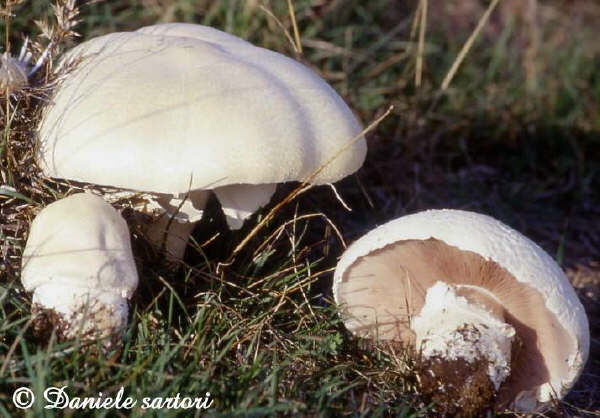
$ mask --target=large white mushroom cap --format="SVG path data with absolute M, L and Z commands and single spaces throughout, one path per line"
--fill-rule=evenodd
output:
M 51 310 L 58 318 L 59 334 L 66 338 L 81 336 L 87 339 L 118 335 L 126 326 L 128 315 L 128 300 L 132 295 L 139 281 L 132 253 L 128 228 L 124 220 L 115 209 L 98 196 L 81 193 L 57 201 L 44 208 L 33 221 L 23 255 L 21 278 L 24 288 L 33 293 L 33 307 Z
M 213 189 L 229 217 L 241 220 L 269 201 L 276 183 L 303 180 L 345 148 L 349 147 L 311 181 L 315 184 L 334 182 L 356 171 L 363 163 L 366 152 L 364 137 L 349 146 L 351 140 L 360 134 L 361 126 L 343 100 L 325 81 L 299 62 L 272 51 L 257 47 L 239 38 L 206 26 L 175 23 L 145 27 L 135 32 L 114 33 L 89 40 L 70 51 L 68 58 L 81 60 L 58 89 L 51 105 L 47 107 L 39 131 L 38 160 L 45 174 L 52 177 L 175 196 L 196 190 Z
M 504 401 L 521 410 L 534 410 L 555 398 L 561 398 L 567 393 L 583 370 L 589 351 L 589 326 L 584 310 L 567 278 L 553 259 L 536 244 L 515 230 L 488 216 L 459 210 L 431 210 L 395 219 L 373 230 L 351 245 L 339 261 L 334 278 L 334 297 L 342 307 L 347 328 L 358 335 L 400 340 L 414 344 L 415 338 L 411 325 L 411 317 L 421 320 L 420 313 L 441 280 L 467 293 L 475 291 L 488 298 L 510 326 L 514 327 L 523 345 L 519 358 L 513 360 L 513 375 L 504 385 Z

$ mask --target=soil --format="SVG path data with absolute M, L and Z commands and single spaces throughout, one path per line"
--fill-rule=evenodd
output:
M 492 383 L 488 376 L 488 360 L 482 359 L 469 363 L 463 359 L 449 360 L 438 357 L 433 357 L 418 363 L 418 369 L 421 391 L 425 399 L 435 403 L 437 412 L 442 416 L 465 417 L 481 417 L 486 416 L 488 412 L 493 410 L 496 392 Z
M 36 304 L 32 306 L 32 314 L 35 316 L 32 322 L 31 329 L 32 335 L 37 342 L 42 345 L 48 344 L 51 340 L 53 332 L 58 343 L 69 339 L 69 329 L 72 325 L 66 320 L 62 314 L 58 313 L 52 309 L 45 308 Z M 102 346 L 107 350 L 119 347 L 121 343 L 121 337 L 119 331 L 109 336 L 99 335 L 93 331 L 89 331 L 79 335 L 80 340 L 92 343 L 86 347 L 93 352 L 96 350 L 95 343 L 98 338 L 102 338 Z

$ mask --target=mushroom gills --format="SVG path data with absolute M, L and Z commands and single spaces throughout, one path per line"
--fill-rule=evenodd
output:
M 481 298 L 470 288 L 468 297 L 459 294 L 460 288 L 439 281 L 427 290 L 425 303 L 420 313 L 411 320 L 411 329 L 415 332 L 417 348 L 425 359 L 434 358 L 452 361 L 462 359 L 469 363 L 481 360 L 487 361 L 487 374 L 496 391 L 510 374 L 511 352 L 516 333 L 515 329 L 497 315 L 502 310 L 497 306 L 488 306 L 491 299 L 486 296 Z

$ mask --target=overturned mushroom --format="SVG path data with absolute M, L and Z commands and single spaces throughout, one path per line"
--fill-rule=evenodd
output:
M 485 215 L 456 210 L 430 210 L 394 220 L 370 232 L 350 246 L 337 265 L 334 281 L 334 296 L 342 311 L 347 329 L 362 337 L 398 341 L 420 353 L 427 370 L 424 376 L 437 398 L 452 402 L 475 402 L 475 409 L 495 404 L 498 409 L 508 407 L 523 411 L 540 410 L 554 398 L 562 398 L 570 389 L 582 371 L 589 352 L 589 333 L 587 317 L 573 289 L 557 264 L 537 245 L 513 229 Z
M 124 329 L 128 318 L 128 301 L 137 285 L 138 277 L 131 250 L 129 231 L 123 218 L 107 203 L 101 198 L 90 194 L 80 193 L 59 200 L 45 207 L 33 221 L 23 255 L 21 279 L 25 290 L 33 292 L 33 310 L 44 314 L 39 317 L 55 328 L 59 337 L 63 339 L 79 337 L 85 340 L 104 339 L 104 347 L 110 347 Z
M 166 245 L 171 258 L 181 258 L 194 222 L 200 218 L 209 192 L 215 192 L 231 228 L 240 228 L 245 219 L 270 200 L 278 183 L 305 179 L 346 147 L 344 151 L 311 180 L 314 185 L 334 182 L 354 172 L 362 165 L 366 152 L 365 139 L 350 143 L 361 131 L 360 125 L 340 96 L 322 79 L 300 63 L 277 53 L 254 46 L 244 40 L 209 27 L 190 24 L 160 24 L 131 32 L 115 33 L 89 40 L 72 50 L 66 58 L 80 61 L 56 92 L 52 105 L 47 107 L 39 130 L 38 162 L 47 176 L 148 193 L 149 199 L 137 208 L 148 213 L 163 213 L 162 217 L 151 226 L 147 234 L 155 242 L 160 242 L 167 225 L 171 226 Z

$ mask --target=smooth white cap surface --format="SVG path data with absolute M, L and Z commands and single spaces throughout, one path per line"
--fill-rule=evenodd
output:
M 71 51 L 68 57 L 82 60 L 58 88 L 52 104 L 47 107 L 39 131 L 38 161 L 47 176 L 141 191 L 174 194 L 235 184 L 262 184 L 303 180 L 333 157 L 361 132 L 361 126 L 340 96 L 322 79 L 302 64 L 278 53 L 254 46 L 244 40 L 209 27 L 187 24 L 164 24 L 142 28 L 135 32 L 115 33 L 88 40 Z M 365 140 L 361 138 L 340 155 L 312 181 L 316 184 L 334 182 L 354 172 L 362 165 L 366 152 Z

